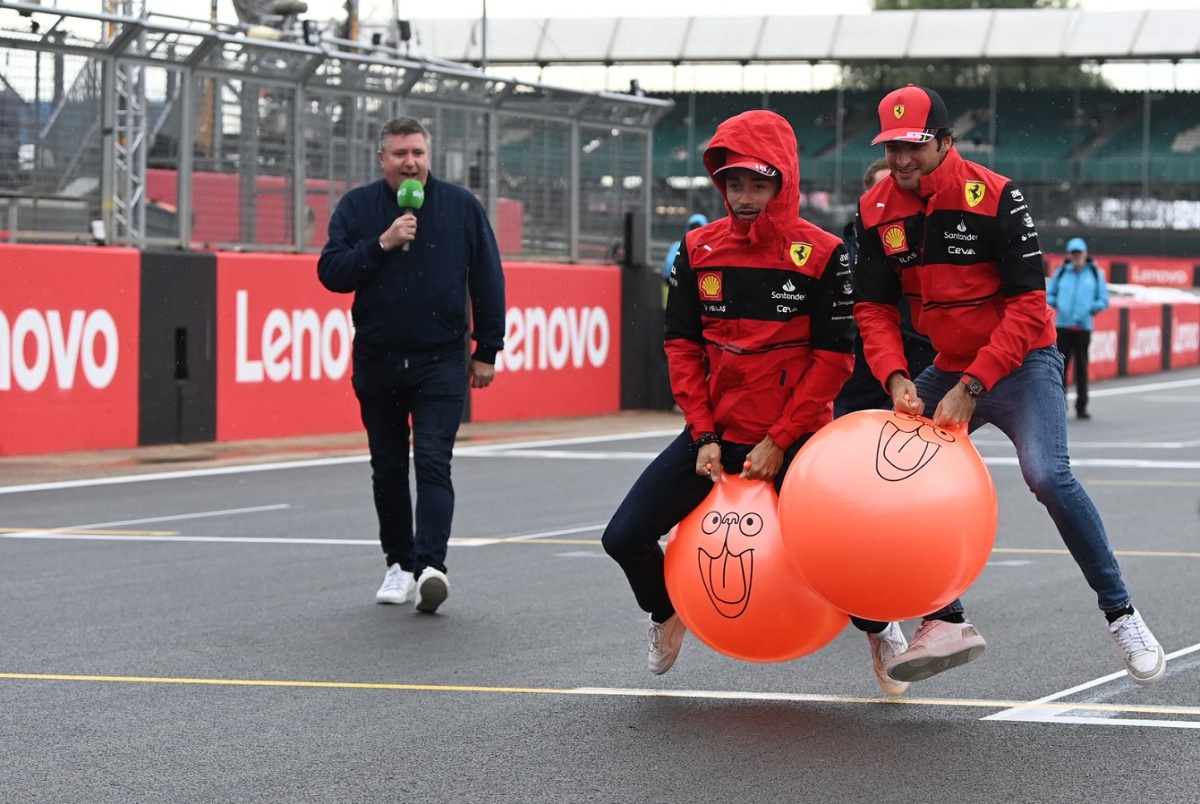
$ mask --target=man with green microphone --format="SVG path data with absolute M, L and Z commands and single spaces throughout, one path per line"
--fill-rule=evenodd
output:
M 318 262 L 318 278 L 329 291 L 354 294 L 353 384 L 368 438 L 374 500 L 387 571 L 375 601 L 398 605 L 414 600 L 417 612 L 434 613 L 450 593 L 445 561 L 455 502 L 450 463 L 468 388 L 485 388 L 492 383 L 497 352 L 502 349 L 505 326 L 504 278 L 495 237 L 482 205 L 469 190 L 437 179 L 430 173 L 429 132 L 418 119 L 395 117 L 381 127 L 378 157 L 384 177 L 345 193 L 330 219 L 327 240 Z M 409 482 L 409 436 L 416 479 L 415 521 Z M 468 338 L 475 340 L 468 358 Z

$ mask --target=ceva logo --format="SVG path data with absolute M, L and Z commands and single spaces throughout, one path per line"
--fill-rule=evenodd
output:
M 112 383 L 118 367 L 119 338 L 115 320 L 107 310 L 72 310 L 64 323 L 62 311 L 26 309 L 16 315 L 11 324 L 4 312 L 0 310 L 0 391 L 11 390 L 13 382 L 24 391 L 38 391 L 44 387 L 53 370 L 54 386 L 59 390 L 73 389 L 80 368 L 85 383 L 93 389 L 104 389 Z
M 322 319 L 315 309 L 295 309 L 289 312 L 276 308 L 269 311 L 256 333 L 257 354 L 251 354 L 251 323 L 249 319 L 249 291 L 239 289 L 236 293 L 236 383 L 250 383 L 295 381 L 328 379 L 337 380 L 344 377 L 350 364 L 353 335 L 353 327 L 349 310 L 330 309 Z
M 602 307 L 569 308 L 557 307 L 548 312 L 543 307 L 524 308 L 510 308 L 506 315 L 505 349 L 497 354 L 496 371 L 560 370 L 567 367 L 582 368 L 586 364 L 598 368 L 607 363 L 611 345 L 611 328 L 606 312 Z

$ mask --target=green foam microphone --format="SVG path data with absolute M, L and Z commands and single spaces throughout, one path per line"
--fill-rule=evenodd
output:
M 423 206 L 425 195 L 423 185 L 415 179 L 404 179 L 397 190 L 397 202 L 403 214 L 414 213 Z M 406 241 L 400 249 L 406 254 L 409 250 L 411 241 Z

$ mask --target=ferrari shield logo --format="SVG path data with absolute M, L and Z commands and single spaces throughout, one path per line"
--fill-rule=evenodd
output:
M 979 205 L 982 201 L 985 195 L 986 187 L 984 183 L 976 181 L 966 182 L 965 189 L 965 196 L 968 206 L 973 208 Z
M 901 104 L 897 104 L 893 109 L 894 116 L 898 120 L 902 118 L 904 114 L 906 109 L 905 105 Z
M 811 255 L 813 246 L 803 242 L 791 243 L 789 251 L 790 256 L 793 262 L 797 267 L 801 267 L 805 265 Z

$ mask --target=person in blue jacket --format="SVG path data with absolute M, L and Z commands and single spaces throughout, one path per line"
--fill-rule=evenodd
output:
M 1056 312 L 1057 347 L 1064 357 L 1064 390 L 1067 386 L 1067 374 L 1074 359 L 1077 395 L 1075 404 L 1077 417 L 1081 419 L 1091 419 L 1088 409 L 1088 355 L 1093 327 L 1093 316 L 1109 306 L 1108 292 L 1103 273 L 1089 254 L 1086 242 L 1081 237 L 1074 237 L 1067 244 L 1068 258 L 1053 274 L 1047 286 L 1047 302 Z
M 434 613 L 449 594 L 446 559 L 455 498 L 450 476 L 452 451 L 464 409 L 467 387 L 484 388 L 493 382 L 497 352 L 502 349 L 505 326 L 505 283 L 496 240 L 481 203 L 470 191 L 437 179 L 429 171 L 429 131 L 415 118 L 395 118 L 382 125 L 377 155 L 384 177 L 345 193 L 329 221 L 328 238 L 318 260 L 318 278 L 329 291 L 353 294 L 353 385 L 368 438 L 374 501 L 379 523 L 379 535 L 388 568 L 376 602 L 401 605 L 413 597 L 418 612 Z M 403 181 L 412 179 L 424 186 L 424 201 L 416 212 L 399 207 L 396 194 Z M 415 521 L 409 482 L 410 434 L 417 495 Z M 467 359 L 467 337 L 476 345 Z
M 681 246 L 682 240 L 677 240 L 670 247 L 665 258 L 663 266 L 663 276 L 664 282 L 669 281 L 675 260 Z M 707 216 L 697 213 L 690 216 L 687 222 L 687 232 L 697 229 L 708 224 Z

